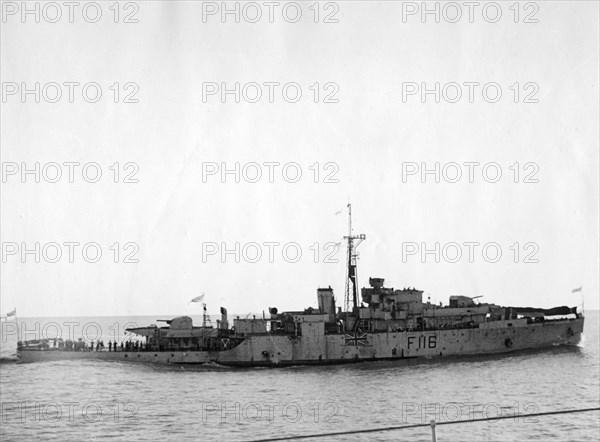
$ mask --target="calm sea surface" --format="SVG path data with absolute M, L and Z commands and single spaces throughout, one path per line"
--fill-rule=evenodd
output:
M 2 363 L 0 367 L 1 441 L 57 440 L 62 441 L 105 440 L 248 440 L 315 433 L 354 430 L 428 422 L 432 419 L 441 422 L 478 418 L 600 406 L 599 313 L 593 311 L 586 314 L 583 344 L 578 347 L 561 347 L 502 356 L 475 357 L 403 362 L 363 363 L 342 366 L 271 369 L 230 369 L 217 366 L 185 367 L 95 361 L 72 361 L 29 364 L 17 364 L 10 360 L 15 351 L 17 338 L 12 325 L 2 324 Z M 600 412 L 594 412 L 437 426 L 438 441 L 564 441 L 599 440 Z M 103 318 L 18 318 L 20 330 L 28 332 L 27 339 L 33 339 L 37 333 L 50 337 L 57 335 L 109 340 L 125 338 L 124 327 L 153 323 L 156 317 Z M 406 430 L 312 439 L 317 440 L 390 440 L 431 441 L 430 427 Z

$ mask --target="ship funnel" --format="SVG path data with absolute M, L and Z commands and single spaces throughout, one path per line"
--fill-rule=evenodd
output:
M 318 302 L 319 308 L 320 313 L 329 315 L 329 322 L 334 321 L 335 311 L 335 302 L 333 294 L 333 290 L 330 286 L 329 288 L 321 288 L 317 289 Z
M 221 315 L 220 328 L 226 330 L 230 327 L 228 327 L 227 313 L 227 309 L 223 307 L 220 308 Z

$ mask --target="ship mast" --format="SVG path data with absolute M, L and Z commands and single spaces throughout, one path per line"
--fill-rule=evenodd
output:
M 350 312 L 350 299 L 352 299 L 353 311 L 358 307 L 357 288 L 358 288 L 357 271 L 357 262 L 358 254 L 356 253 L 356 249 L 361 242 L 366 239 L 366 235 L 362 234 L 358 235 L 352 235 L 352 222 L 351 205 L 349 202 L 347 206 L 349 219 L 348 228 L 348 236 L 343 236 L 347 241 L 347 269 L 345 306 L 346 312 Z

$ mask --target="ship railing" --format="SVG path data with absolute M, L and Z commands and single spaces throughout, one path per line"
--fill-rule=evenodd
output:
M 591 407 L 593 408 L 570 409 L 542 412 L 522 414 L 517 413 L 508 415 L 502 415 L 498 416 L 477 418 L 466 420 L 453 420 L 438 422 L 431 420 L 427 423 L 420 423 L 396 426 L 382 427 L 358 430 L 352 430 L 324 433 L 309 434 L 260 439 L 254 440 L 250 442 L 267 442 L 297 440 L 322 439 L 343 436 L 349 436 L 361 434 L 368 434 L 397 431 L 412 429 L 425 428 L 429 427 L 431 434 L 431 438 L 432 442 L 437 442 L 437 427 L 448 425 L 458 425 L 479 422 L 491 421 L 496 422 L 500 420 L 549 416 L 557 415 L 594 412 L 600 411 L 600 407 Z

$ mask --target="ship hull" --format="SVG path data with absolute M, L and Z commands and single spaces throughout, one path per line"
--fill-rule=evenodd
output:
M 575 345 L 580 342 L 583 331 L 584 318 L 552 321 L 516 326 L 419 331 L 368 333 L 349 333 L 295 336 L 272 334 L 251 335 L 234 348 L 220 351 L 88 351 L 36 350 L 23 349 L 18 351 L 18 357 L 22 363 L 65 360 L 98 360 L 174 364 L 198 364 L 215 363 L 226 366 L 250 367 L 257 366 L 322 365 L 352 363 L 364 361 L 393 360 L 455 356 L 497 354 L 562 345 Z

